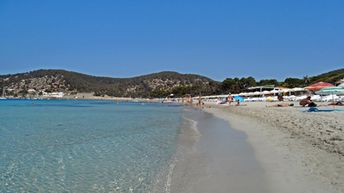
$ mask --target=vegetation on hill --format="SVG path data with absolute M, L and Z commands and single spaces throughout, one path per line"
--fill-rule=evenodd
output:
M 336 70 L 321 74 L 317 76 L 312 77 L 308 80 L 310 80 L 310 83 L 320 82 L 320 81 L 324 82 L 328 82 L 334 84 L 338 81 L 344 78 L 344 68 Z
M 77 92 L 93 92 L 98 96 L 108 95 L 108 96 L 141 97 L 165 97 L 173 92 L 177 96 L 181 96 L 186 94 L 199 95 L 207 95 L 220 93 L 220 83 L 203 76 L 191 74 L 183 74 L 168 71 L 130 78 L 121 78 L 99 77 L 73 72 L 62 70 L 38 70 L 32 72 L 9 75 L 4 75 L 0 76 L 0 85 L 8 89 L 17 91 L 14 94 L 21 97 L 20 93 L 27 93 L 27 90 L 34 89 L 40 92 L 64 92 L 69 94 Z
M 245 91 L 249 87 L 255 86 L 270 85 L 288 87 L 303 87 L 313 83 L 321 81 L 333 83 L 344 78 L 344 68 L 310 77 L 306 76 L 302 78 L 296 78 L 290 77 L 280 82 L 275 79 L 264 79 L 257 82 L 254 77 L 231 78 L 227 78 L 222 82 L 215 81 L 203 76 L 192 74 L 182 74 L 175 72 L 167 71 L 129 78 L 116 78 L 92 76 L 80 73 L 62 70 L 39 70 L 23 73 L 8 75 L 0 75 L 0 91 L 2 94 L 2 89 L 6 87 L 6 95 L 26 97 L 29 94 L 41 95 L 45 92 L 63 92 L 67 94 L 74 94 L 78 92 L 92 92 L 97 96 L 105 96 L 103 95 L 122 97 L 165 97 L 172 93 L 177 97 L 189 94 L 193 96 L 202 95 L 211 95 L 218 94 L 239 93 Z
M 233 78 L 228 78 L 223 81 L 221 85 L 222 85 L 222 92 L 225 93 L 239 93 L 245 91 L 248 87 L 268 85 L 280 86 L 289 88 L 300 87 L 304 87 L 314 83 L 322 81 L 324 82 L 328 82 L 334 84 L 339 80 L 343 79 L 344 77 L 344 68 L 332 71 L 315 76 L 310 77 L 306 76 L 302 78 L 298 78 L 290 77 L 285 79 L 284 81 L 280 82 L 275 79 L 265 79 L 258 81 L 256 81 L 253 77 Z

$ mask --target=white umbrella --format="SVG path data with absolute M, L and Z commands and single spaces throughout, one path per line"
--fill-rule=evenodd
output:
M 273 94 L 269 91 L 263 91 L 262 93 L 264 96 L 266 95 Z
M 281 89 L 280 92 L 283 93 L 291 92 L 291 89 Z
M 254 92 L 248 92 L 250 93 L 246 93 L 245 92 L 246 96 L 251 96 L 255 95 Z
M 302 88 L 299 88 L 298 87 L 290 89 L 290 91 L 294 92 L 297 91 L 304 91 L 306 89 Z

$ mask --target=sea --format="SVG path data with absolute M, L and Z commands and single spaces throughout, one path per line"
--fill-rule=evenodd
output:
M 57 192 L 61 193 L 78 192 L 86 193 L 91 192 L 151 192 L 158 189 L 164 190 L 166 176 L 170 166 L 170 162 L 177 148 L 178 138 L 183 122 L 183 107 L 174 105 L 167 105 L 155 103 L 134 103 L 107 101 L 83 100 L 0 100 L 0 193 L 39 192 Z

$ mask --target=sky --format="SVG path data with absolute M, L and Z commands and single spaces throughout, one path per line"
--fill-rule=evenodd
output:
M 220 81 L 228 77 L 252 76 L 258 79 L 274 78 L 281 80 L 287 77 L 302 77 L 306 75 L 314 75 L 344 67 L 344 0 L 338 0 L 145 0 L 72 0 L 0 0 L 0 74 L 16 73 L 38 69 L 65 69 L 95 75 L 117 77 L 129 77 L 167 70 L 180 72 L 201 74 Z

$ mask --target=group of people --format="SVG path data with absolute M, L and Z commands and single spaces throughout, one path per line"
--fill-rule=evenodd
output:
M 311 96 L 309 96 L 306 98 L 301 100 L 299 104 L 303 107 L 305 107 L 307 105 L 309 107 L 315 107 L 318 105 L 311 100 Z M 343 106 L 343 103 L 339 101 L 337 102 L 333 102 L 327 105 L 330 105 Z
M 235 106 L 240 106 L 240 100 L 239 99 L 235 100 L 236 99 L 232 96 L 230 94 L 227 98 L 227 101 L 229 105 L 233 102 L 236 102 Z
M 315 103 L 311 100 L 311 96 L 306 97 L 308 98 L 303 99 L 299 102 L 300 106 L 305 107 L 305 106 L 310 107 L 317 107 L 317 104 Z M 231 102 L 236 102 L 236 106 L 239 106 L 240 104 L 240 100 L 235 100 L 233 96 L 229 95 L 225 102 L 229 104 L 233 103 Z M 294 104 L 292 103 L 288 104 L 279 104 L 273 105 L 270 107 L 283 107 L 294 106 Z M 204 102 L 203 102 L 201 97 L 199 95 L 197 106 L 203 107 L 204 106 Z M 344 105 L 340 102 L 337 102 L 332 104 L 328 104 L 331 105 L 335 105 L 342 106 Z M 278 97 L 279 101 L 283 101 L 283 97 Z
M 309 107 L 315 107 L 318 105 L 311 100 L 311 96 L 309 96 L 306 98 L 301 100 L 299 103 L 302 107 L 308 106 Z M 294 106 L 294 104 L 292 103 L 288 104 L 277 104 L 269 106 L 266 107 L 287 107 Z M 282 99 L 280 98 L 279 97 L 279 101 L 283 101 L 283 97 Z

